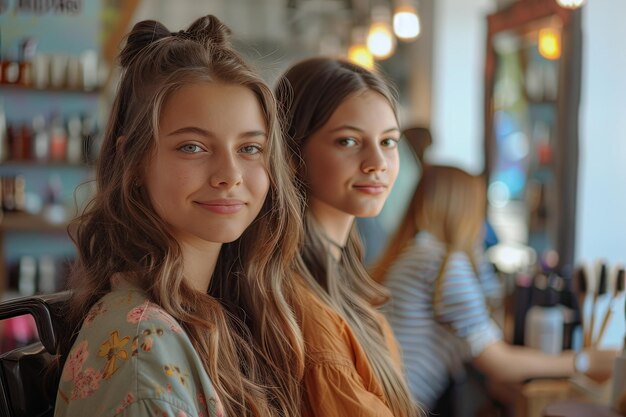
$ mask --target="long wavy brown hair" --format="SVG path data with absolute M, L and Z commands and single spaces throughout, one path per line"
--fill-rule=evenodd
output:
M 304 204 L 302 211 L 305 215 L 305 238 L 301 253 L 309 273 L 302 276 L 315 295 L 345 318 L 358 338 L 377 377 L 382 385 L 387 402 L 394 415 L 398 417 L 419 416 L 419 407 L 415 404 L 407 387 L 404 376 L 394 367 L 380 326 L 374 312 L 373 305 L 380 304 L 388 298 L 387 292 L 370 278 L 362 262 L 363 250 L 356 226 L 352 226 L 346 245 L 338 262 L 331 256 L 321 228 Z M 305 202 L 308 194 L 302 150 L 308 138 L 324 125 L 343 101 L 353 95 L 367 91 L 374 91 L 385 98 L 396 114 L 395 90 L 379 75 L 346 61 L 329 58 L 319 57 L 302 61 L 289 69 L 278 82 L 276 89 L 277 98 L 286 116 L 287 138 L 291 155 L 291 162 L 298 175 L 298 186 Z
M 372 275 L 377 282 L 384 282 L 388 270 L 397 258 L 410 243 L 418 231 L 427 231 L 445 244 L 447 255 L 456 251 L 466 252 L 475 270 L 474 248 L 479 238 L 484 219 L 486 195 L 484 180 L 478 176 L 474 176 L 456 167 L 437 165 L 425 165 L 419 182 L 408 207 L 396 231 L 389 240 L 389 244 L 373 268 Z
M 189 336 L 229 416 L 298 416 L 300 412 L 300 382 L 304 365 L 302 336 L 291 308 L 294 302 L 291 276 L 300 272 L 295 260 L 302 234 L 299 195 L 293 184 L 277 114 L 276 102 L 270 89 L 231 47 L 228 41 L 230 30 L 212 15 L 197 19 L 186 31 L 172 33 L 157 21 L 142 21 L 134 26 L 119 57 L 122 70 L 121 79 L 106 130 L 96 171 L 97 193 L 80 217 L 73 221 L 69 230 L 79 252 L 71 277 L 73 295 L 68 313 L 70 334 L 62 339 L 60 349 L 63 358 L 67 354 L 88 310 L 111 289 L 110 277 L 119 272 L 146 290 L 150 298 L 180 322 Z M 208 293 L 196 291 L 185 282 L 180 246 L 156 213 L 144 186 L 139 188 L 148 160 L 154 151 L 161 109 L 168 98 L 184 85 L 214 82 L 244 86 L 254 93 L 262 109 L 268 130 L 267 161 L 270 189 L 260 213 L 239 239 L 222 247 Z

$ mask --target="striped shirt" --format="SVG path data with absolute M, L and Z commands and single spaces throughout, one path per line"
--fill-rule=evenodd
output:
M 432 408 L 447 386 L 450 377 L 459 378 L 463 376 L 463 363 L 471 358 L 479 356 L 486 346 L 501 339 L 501 331 L 490 317 L 488 305 L 489 299 L 500 299 L 500 285 L 493 271 L 482 255 L 482 251 L 477 250 L 476 262 L 479 266 L 479 277 L 477 277 L 466 254 L 462 252 L 454 252 L 449 256 L 442 279 L 438 304 L 433 306 L 435 282 L 446 251 L 444 244 L 427 232 L 419 232 L 411 243 L 401 254 L 388 271 L 385 283 L 391 294 L 391 300 L 385 307 L 385 312 L 403 353 L 403 358 L 410 389 L 416 400 L 428 408 Z

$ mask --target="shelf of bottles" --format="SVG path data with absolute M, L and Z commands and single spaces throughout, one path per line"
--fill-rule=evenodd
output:
M 95 118 L 88 114 L 82 115 L 77 114 L 64 118 L 57 114 L 37 115 L 28 122 L 8 123 L 0 136 L 0 161 L 0 229 L 4 242 L 5 279 L 4 286 L 7 292 L 3 297 L 53 291 L 62 288 L 66 270 L 65 264 L 72 257 L 73 249 L 67 235 L 67 223 L 77 212 L 77 204 L 82 206 L 91 194 L 92 165 L 98 150 L 99 131 Z M 54 269 L 54 279 L 46 269 Z M 74 188 L 82 183 L 87 185 Z
M 0 260 L 5 264 L 0 269 L 0 300 L 19 295 L 54 292 L 63 288 L 67 273 L 67 265 L 73 259 L 75 251 L 67 233 L 67 225 L 93 193 L 93 166 L 99 147 L 101 114 L 99 114 L 100 82 L 106 75 L 97 53 L 91 48 L 79 53 L 38 53 L 35 37 L 25 36 L 19 42 L 16 60 L 6 54 L 0 54 L 0 244 Z

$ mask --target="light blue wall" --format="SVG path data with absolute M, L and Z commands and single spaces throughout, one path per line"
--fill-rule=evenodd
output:
M 495 10 L 495 0 L 437 0 L 435 4 L 435 26 L 433 57 L 433 95 L 432 130 L 434 143 L 429 155 L 430 162 L 455 165 L 474 173 L 481 173 L 484 167 L 483 146 L 483 98 L 486 27 L 486 15 Z
M 583 18 L 584 41 L 583 48 L 583 69 L 580 144 L 577 233 L 577 258 L 582 259 L 606 258 L 610 262 L 626 262 L 626 72 L 626 53 L 619 45 L 626 37 L 626 26 L 623 21 L 626 11 L 626 2 L 609 0 L 594 0 L 585 6 Z
M 626 2 L 611 0 L 595 0 L 587 2 L 583 16 L 584 41 L 583 46 L 583 72 L 580 120 L 580 145 L 577 218 L 576 257 L 580 261 L 592 261 L 603 257 L 612 265 L 626 262 L 626 58 L 622 44 L 626 37 L 626 26 L 623 21 L 626 11 Z M 614 320 L 609 328 L 605 344 L 619 346 L 624 336 L 624 307 L 622 298 L 615 308 Z M 603 312 L 609 301 L 604 297 L 598 311 Z

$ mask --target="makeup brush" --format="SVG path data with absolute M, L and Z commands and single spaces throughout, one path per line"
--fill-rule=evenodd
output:
M 592 288 L 592 294 L 591 313 L 590 320 L 589 337 L 590 335 L 589 344 L 586 346 L 591 346 L 591 341 L 592 343 L 595 327 L 595 323 L 596 311 L 598 296 L 606 292 L 607 278 L 607 267 L 604 261 L 600 260 L 596 263 L 596 269 L 597 273 L 596 280 L 593 290 Z
M 572 285 L 574 294 L 575 293 L 577 300 L 579 312 L 579 317 L 583 332 L 584 346 L 588 346 L 589 340 L 590 340 L 588 324 L 585 318 L 585 301 L 587 293 L 587 275 L 585 266 L 582 265 L 575 269 Z
M 603 337 L 607 327 L 608 323 L 612 316 L 614 308 L 618 298 L 624 290 L 625 286 L 625 272 L 623 268 L 619 268 L 615 274 L 615 278 L 613 288 L 612 296 L 607 310 L 604 315 L 600 330 L 593 346 L 597 346 L 601 341 Z

